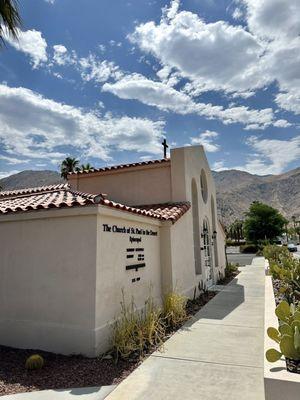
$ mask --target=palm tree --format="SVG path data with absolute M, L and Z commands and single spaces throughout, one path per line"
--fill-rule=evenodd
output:
M 76 158 L 66 157 L 66 159 L 62 161 L 61 166 L 61 177 L 64 177 L 62 178 L 67 179 L 67 176 L 69 172 L 73 172 L 77 170 L 79 162 Z
M 18 28 L 21 24 L 21 19 L 18 11 L 17 4 L 17 0 L 0 0 L 0 47 L 4 40 L 4 36 L 7 29 L 8 34 L 17 39 L 18 33 Z
M 93 168 L 90 163 L 86 163 L 88 164 L 82 164 L 80 168 L 81 171 L 91 171 Z
M 244 237 L 243 226 L 243 221 L 239 220 L 236 220 L 230 225 L 229 230 L 229 235 L 231 239 L 233 239 L 239 243 L 243 238 Z

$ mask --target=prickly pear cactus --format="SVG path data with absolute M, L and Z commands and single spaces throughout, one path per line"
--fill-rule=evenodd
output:
M 269 362 L 277 362 L 283 355 L 290 362 L 295 361 L 298 365 L 300 362 L 300 307 L 296 308 L 294 304 L 289 305 L 286 301 L 282 301 L 276 308 L 275 313 L 279 320 L 279 326 L 278 330 L 270 326 L 267 330 L 268 336 L 279 345 L 280 351 L 276 349 L 269 349 L 266 353 L 266 357 Z
M 41 369 L 44 365 L 44 361 L 43 357 L 38 354 L 34 354 L 27 358 L 25 365 L 25 368 L 28 370 L 34 370 Z

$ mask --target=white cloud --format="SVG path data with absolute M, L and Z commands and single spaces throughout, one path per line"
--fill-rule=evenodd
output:
M 80 73 L 82 79 L 87 82 L 92 81 L 99 83 L 103 83 L 110 79 L 119 79 L 122 77 L 122 73 L 119 67 L 113 62 L 106 60 L 100 60 L 96 55 L 91 53 L 86 57 L 79 58 L 74 50 L 69 51 L 64 45 L 61 44 L 53 46 L 54 53 L 52 58 L 53 63 L 59 66 L 73 65 L 76 70 Z M 57 72 L 52 73 L 56 74 Z
M 183 77 L 191 80 L 199 92 L 209 90 L 223 90 L 227 92 L 243 92 L 258 87 L 262 87 L 268 80 L 258 73 L 259 60 L 265 50 L 265 46 L 241 26 L 232 26 L 223 20 L 211 23 L 205 23 L 198 15 L 185 11 L 177 11 L 178 2 L 172 2 L 170 7 L 171 13 L 167 14 L 169 18 L 162 18 L 158 25 L 151 21 L 137 26 L 133 34 L 129 37 L 132 42 L 136 44 L 144 51 L 152 54 L 165 66 L 177 69 Z
M 203 145 L 205 151 L 210 152 L 216 152 L 220 150 L 220 146 L 214 142 L 218 137 L 219 135 L 217 132 L 213 131 L 206 130 L 206 131 L 200 134 L 199 136 L 190 138 L 191 142 L 191 145 Z
M 300 159 L 300 136 L 296 136 L 288 140 L 268 139 L 261 139 L 256 136 L 252 136 L 248 139 L 247 143 L 255 153 L 252 157 L 249 157 L 245 165 L 234 167 L 235 169 L 243 170 L 253 174 L 264 175 L 281 173 L 293 162 Z
M 152 21 L 139 24 L 128 38 L 143 51 L 152 54 L 162 64 L 162 71 L 167 70 L 177 71 L 181 78 L 189 80 L 184 89 L 187 94 L 195 97 L 208 90 L 221 91 L 233 96 L 246 98 L 254 94 L 257 90 L 275 82 L 278 87 L 280 93 L 287 94 L 284 101 L 276 101 L 279 106 L 289 111 L 299 112 L 298 106 L 294 106 L 290 94 L 295 92 L 300 93 L 300 41 L 299 32 L 300 4 L 299 0 L 239 0 L 233 16 L 237 18 L 243 18 L 248 27 L 232 25 L 224 21 L 219 21 L 207 23 L 195 13 L 179 10 L 179 1 L 171 1 L 169 8 L 164 8 L 162 17 L 159 23 Z
M 284 119 L 280 119 L 276 121 L 275 121 L 273 125 L 276 127 L 282 128 L 286 128 L 291 126 L 292 124 L 287 121 Z
M 22 171 L 16 170 L 12 170 L 10 171 L 0 171 L 0 179 L 2 179 L 14 174 L 16 174 Z
M 69 53 L 67 49 L 64 45 L 54 45 L 53 48 L 54 51 L 53 60 L 56 64 L 60 65 L 60 66 L 69 64 L 73 64 L 77 62 L 77 57 L 75 52 L 73 52 Z
M 268 108 L 260 110 L 250 109 L 244 106 L 233 106 L 225 109 L 221 106 L 215 106 L 211 104 L 199 103 L 194 102 L 188 95 L 173 88 L 164 83 L 150 80 L 143 76 L 138 74 L 134 74 L 126 76 L 114 83 L 105 83 L 101 90 L 110 92 L 123 99 L 135 99 L 140 101 L 145 104 L 157 107 L 162 110 L 175 112 L 179 114 L 185 115 L 194 113 L 209 119 L 219 119 L 225 124 L 240 123 L 245 124 L 248 129 L 263 129 L 275 123 L 273 112 L 271 108 Z
M 241 0 L 240 3 L 244 4 L 247 9 L 247 21 L 249 28 L 255 35 L 269 39 L 278 39 L 280 40 L 284 37 L 295 38 L 299 33 L 299 26 L 300 4 L 298 0 L 251 0 Z
M 300 41 L 299 32 L 300 4 L 299 0 L 266 0 L 262 1 L 258 0 L 240 0 L 240 3 L 246 6 L 248 27 L 252 34 L 268 43 L 266 54 L 262 57 L 261 62 L 264 72 L 277 81 L 280 92 L 276 97 L 275 100 L 280 107 L 293 112 L 299 115 L 300 71 Z
M 214 162 L 212 166 L 212 170 L 219 172 L 217 171 L 223 171 L 228 169 L 229 168 L 225 167 L 225 162 L 222 160 Z
M 240 19 L 242 19 L 244 15 L 242 10 L 241 9 L 237 7 L 233 12 L 232 17 L 237 20 Z
M 105 60 L 99 60 L 95 55 L 91 54 L 87 57 L 81 58 L 78 63 L 78 68 L 81 72 L 81 76 L 84 81 L 90 81 L 92 80 L 99 83 L 105 82 L 111 78 L 115 79 L 119 79 L 122 77 L 122 73 L 117 65 L 113 62 Z
M 42 64 L 46 62 L 48 58 L 46 50 L 47 46 L 46 40 L 42 36 L 42 32 L 32 29 L 33 30 L 22 31 L 18 28 L 18 39 L 14 39 L 6 33 L 5 38 L 6 41 L 17 50 L 29 55 L 34 69 L 38 67 Z
M 110 160 L 112 150 L 124 151 L 128 150 L 153 154 L 161 154 L 160 142 L 164 132 L 164 121 L 153 121 L 145 118 L 115 117 L 107 114 L 101 118 L 92 112 L 85 112 L 81 109 L 50 100 L 26 88 L 13 88 L 0 84 L 0 142 L 4 148 L 7 157 L 35 159 L 52 159 L 56 163 L 65 157 L 65 152 L 61 150 L 61 146 L 70 146 L 70 152 L 81 152 L 81 157 L 94 157 L 104 160 Z
M 99 44 L 98 47 L 101 53 L 104 53 L 106 50 L 106 46 L 102 44 Z
M 22 159 L 6 156 L 2 154 L 1 155 L 1 161 L 5 161 L 7 164 L 14 165 L 26 163 L 30 162 L 29 161 L 28 159 Z
M 296 114 L 300 114 L 300 92 L 297 90 L 290 90 L 289 92 L 283 93 L 279 93 L 275 98 L 276 103 L 282 108 L 295 113 Z

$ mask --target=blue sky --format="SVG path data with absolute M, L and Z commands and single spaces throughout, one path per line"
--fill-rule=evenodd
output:
M 184 1 L 132 0 L 23 0 L 20 5 L 23 23 L 18 42 L 7 36 L 7 47 L 0 50 L 0 178 L 25 169 L 57 169 L 64 156 L 70 155 L 96 166 L 129 162 L 162 157 L 161 141 L 165 136 L 171 147 L 198 144 L 204 144 L 211 167 L 217 170 L 235 168 L 258 174 L 277 174 L 299 166 L 300 156 L 300 43 L 299 29 L 300 9 L 299 0 L 188 0 Z

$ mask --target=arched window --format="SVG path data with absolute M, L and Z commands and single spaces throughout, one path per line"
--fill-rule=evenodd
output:
M 217 239 L 218 241 L 217 235 L 216 216 L 216 214 L 215 201 L 213 196 L 211 196 L 211 209 L 212 221 L 213 237 L 214 237 L 213 241 L 214 251 L 214 255 L 215 267 L 217 267 L 219 263 L 218 260 L 218 246 Z
M 208 194 L 207 178 L 206 177 L 205 171 L 202 168 L 200 178 L 201 189 L 201 192 L 204 203 L 206 203 L 207 202 Z
M 193 179 L 192 182 L 191 186 L 192 198 L 192 207 L 193 229 L 193 240 L 194 252 L 195 268 L 195 272 L 196 274 L 200 274 L 202 273 L 201 262 L 201 251 L 200 236 L 199 215 L 198 194 L 197 187 L 195 179 Z

